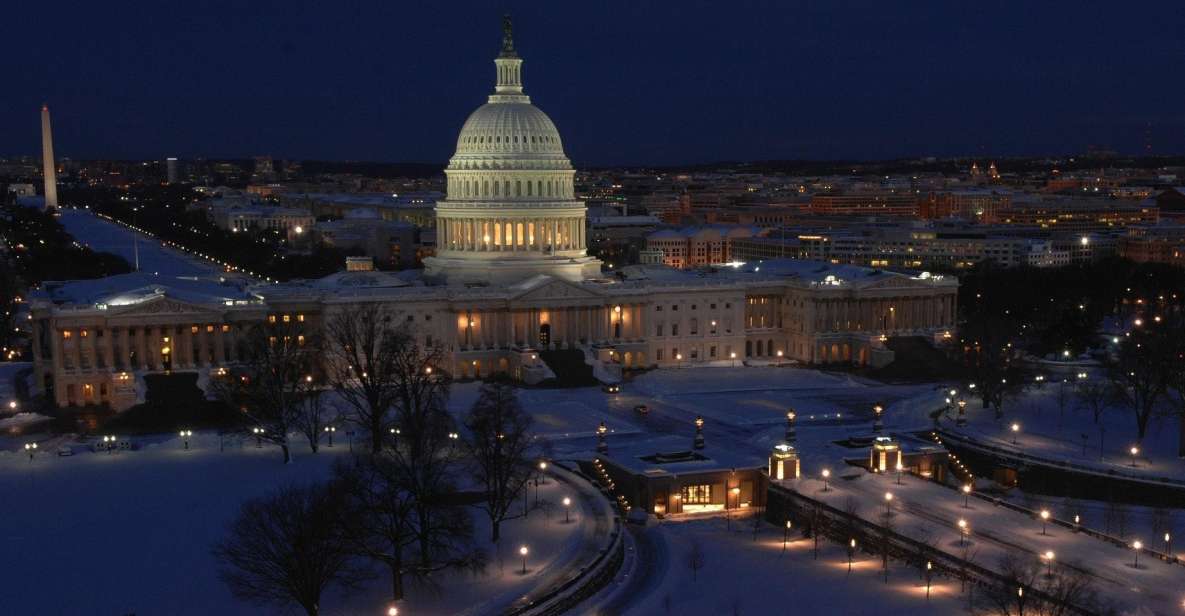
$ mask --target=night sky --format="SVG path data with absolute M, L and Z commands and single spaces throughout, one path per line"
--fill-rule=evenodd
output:
M 461 123 L 492 89 L 502 12 L 512 13 L 528 95 L 555 120 L 575 164 L 670 164 L 727 160 L 875 158 L 966 155 L 989 156 L 1077 153 L 1092 145 L 1124 152 L 1181 153 L 1185 148 L 1185 4 L 1181 2 L 733 2 L 314 2 L 14 2 L 6 3 L 0 94 L 0 156 L 39 152 L 38 109 L 46 101 L 54 113 L 57 156 L 77 158 L 247 157 L 267 153 L 277 158 L 441 162 L 451 155 Z

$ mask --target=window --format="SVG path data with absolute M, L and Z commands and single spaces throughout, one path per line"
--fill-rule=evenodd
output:
M 711 504 L 711 484 L 697 484 L 693 485 L 682 486 L 682 503 L 687 504 L 696 505 Z
M 89 332 L 85 329 L 81 329 L 80 332 L 80 336 L 84 338 L 88 336 Z
M 656 333 L 655 335 L 659 337 L 663 336 L 664 324 L 660 323 L 656 325 Z
M 656 350 L 656 360 L 661 362 L 664 358 L 664 350 L 660 348 Z
M 62 335 L 63 339 L 70 339 L 72 336 L 72 332 L 68 330 L 64 330 L 63 332 L 62 330 Z
M 287 314 L 283 315 L 282 320 L 284 323 L 288 323 L 292 320 L 291 319 L 290 315 Z
M 298 314 L 297 317 L 297 321 L 303 323 L 305 320 L 305 315 L 301 314 Z
M 692 318 L 690 322 L 690 335 L 697 335 L 698 331 L 698 319 Z
M 678 311 L 679 308 L 678 305 L 672 305 L 672 311 Z
M 662 312 L 663 310 L 663 306 L 659 305 L 658 304 L 655 308 L 656 311 L 658 312 Z
M 198 326 L 194 325 L 195 326 L 191 326 L 190 330 L 191 334 L 197 334 L 199 330 Z
M 207 325 L 206 328 L 206 332 L 208 333 L 212 333 L 214 330 L 214 326 L 212 325 Z
M 672 326 L 671 331 L 671 335 L 674 336 L 678 336 L 679 334 L 679 324 L 677 323 L 673 323 Z
M 221 330 L 224 334 L 225 333 L 230 331 L 230 326 L 225 324 L 221 326 Z
M 268 318 L 268 322 L 273 324 L 276 323 L 276 315 L 269 315 Z
M 716 358 L 717 354 L 717 347 L 715 346 L 710 346 L 709 351 L 709 357 L 712 358 Z

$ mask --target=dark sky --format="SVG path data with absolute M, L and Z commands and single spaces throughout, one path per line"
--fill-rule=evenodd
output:
M 43 101 L 52 106 L 58 156 L 80 158 L 245 157 L 258 154 L 307 159 L 443 162 L 451 154 L 460 125 L 492 88 L 502 12 L 512 12 L 528 95 L 554 119 L 576 164 L 671 163 L 728 160 L 1074 153 L 1093 145 L 1135 153 L 1150 140 L 1154 154 L 1185 152 L 1185 1 L 1151 2 L 979 2 L 906 0 L 895 2 L 694 2 L 596 1 L 504 2 L 298 1 L 12 2 L 5 5 L 4 51 L 0 59 L 0 155 L 35 154 L 39 147 L 37 110 Z

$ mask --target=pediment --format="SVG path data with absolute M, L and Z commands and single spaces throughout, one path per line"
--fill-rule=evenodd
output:
M 523 301 L 564 300 L 600 299 L 602 294 L 574 283 L 559 279 L 551 279 L 538 285 L 520 292 L 512 296 L 511 299 Z
M 109 312 L 113 316 L 125 317 L 134 316 L 152 316 L 164 314 L 197 314 L 214 315 L 220 313 L 206 306 L 192 304 L 173 299 L 165 296 L 160 297 L 143 302 L 113 309 Z

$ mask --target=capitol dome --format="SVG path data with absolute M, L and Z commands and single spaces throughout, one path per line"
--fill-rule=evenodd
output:
M 522 61 L 515 49 L 508 18 L 505 22 L 501 52 L 495 59 L 496 76 L 494 93 L 466 119 L 458 137 L 456 151 L 445 170 L 447 198 L 436 203 L 437 255 L 426 260 L 426 275 L 452 283 L 508 283 L 542 274 L 576 280 L 599 276 L 600 261 L 586 255 L 586 204 L 575 197 L 574 170 L 564 152 L 559 132 L 549 117 L 533 105 L 523 90 Z

